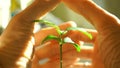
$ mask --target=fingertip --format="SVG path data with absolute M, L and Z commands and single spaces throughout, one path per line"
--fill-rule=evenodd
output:
M 68 21 L 68 22 L 71 26 L 72 27 L 77 27 L 77 24 L 73 21 Z
M 60 29 L 63 30 L 69 27 L 77 27 L 77 24 L 73 21 L 68 21 L 66 22 L 65 22 L 59 25 Z

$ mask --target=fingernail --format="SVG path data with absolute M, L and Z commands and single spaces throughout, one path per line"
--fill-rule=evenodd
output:
M 41 59 L 39 62 L 40 66 L 41 65 L 45 64 L 49 61 L 51 60 L 48 58 L 43 58 L 45 59 Z

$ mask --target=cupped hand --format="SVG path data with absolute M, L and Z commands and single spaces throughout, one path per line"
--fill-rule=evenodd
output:
M 98 33 L 95 43 L 94 41 L 95 46 L 94 44 L 94 49 L 93 53 L 94 53 L 93 59 L 97 59 L 95 60 L 93 60 L 93 68 L 103 68 L 101 67 L 108 68 L 115 68 L 119 67 L 120 60 L 119 58 L 120 52 L 119 48 L 120 50 L 120 42 L 119 38 L 120 32 L 120 20 L 115 16 L 103 9 L 97 5 L 91 0 L 63 0 L 63 2 L 67 5 L 74 11 L 83 16 L 95 27 L 98 32 Z M 98 64 L 98 62 L 102 62 L 104 64 L 100 65 Z M 97 54 L 99 55 L 96 55 Z M 101 60 L 98 60 L 99 59 Z
M 30 62 L 31 64 L 31 59 L 33 52 L 33 47 L 34 43 L 35 43 L 33 34 L 34 34 L 33 32 L 35 23 L 33 21 L 36 19 L 43 17 L 43 15 L 44 15 L 50 11 L 59 3 L 60 3 L 60 0 L 36 0 L 24 10 L 19 13 L 11 19 L 7 27 L 2 34 L 0 38 L 0 67 L 3 68 L 25 68 L 29 66 L 29 65 L 32 66 L 28 63 Z

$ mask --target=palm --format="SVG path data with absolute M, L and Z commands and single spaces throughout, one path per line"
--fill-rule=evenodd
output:
M 99 40 L 96 40 L 96 42 L 94 45 L 93 56 L 92 61 L 93 63 L 92 68 L 104 68 L 103 62 L 100 55 L 98 47 L 98 43 L 97 42 Z
M 109 55 L 114 55 L 115 57 L 116 53 L 112 53 L 112 52 L 114 48 L 115 45 L 116 47 L 116 43 L 120 43 L 119 39 L 118 41 L 119 38 L 118 38 L 120 34 L 120 27 L 119 29 L 120 25 L 109 25 L 113 28 L 109 28 L 100 32 L 101 33 L 97 36 L 99 37 L 95 40 L 95 43 L 93 55 L 93 68 L 105 68 L 105 65 L 104 67 L 103 62 L 111 63 L 107 60 L 106 62 L 104 58 L 109 58 Z

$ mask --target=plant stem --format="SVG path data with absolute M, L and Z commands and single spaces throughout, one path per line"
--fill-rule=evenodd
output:
M 62 61 L 63 63 L 62 56 L 62 43 L 60 46 L 60 68 L 62 68 Z

